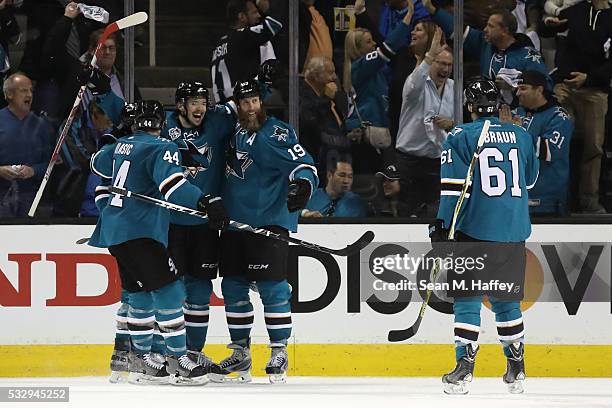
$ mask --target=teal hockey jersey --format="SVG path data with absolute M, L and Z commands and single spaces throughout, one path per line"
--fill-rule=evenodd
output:
M 261 129 L 254 133 L 250 133 L 240 127 L 230 139 L 222 197 L 231 219 L 256 227 L 267 226 L 279 226 L 293 232 L 297 230 L 298 211 L 289 213 L 286 202 L 287 198 L 289 181 L 299 178 L 307 179 L 311 184 L 313 193 L 318 185 L 318 178 L 312 157 L 298 142 L 294 129 L 289 125 L 273 117 L 268 117 Z
M 178 119 L 176 112 L 168 112 L 166 118 L 166 126 L 162 129 L 161 137 L 173 141 L 180 149 L 187 149 L 185 142 L 189 141 L 197 148 L 198 154 L 191 156 L 200 166 L 187 168 L 183 166 L 185 176 L 188 181 L 202 190 L 204 194 L 210 194 L 217 197 L 221 192 L 221 184 L 225 169 L 225 147 L 229 139 L 233 135 L 236 125 L 236 116 L 233 110 L 225 105 L 217 105 L 208 108 L 201 126 L 194 128 L 183 128 Z M 171 224 L 194 225 L 206 223 L 208 221 L 193 216 L 173 211 L 171 215 Z
M 115 144 L 105 146 L 91 158 L 91 170 L 103 178 L 112 179 L 113 186 L 192 208 L 197 208 L 197 201 L 202 195 L 201 190 L 186 181 L 180 164 L 181 158 L 177 147 L 174 143 L 143 132 L 138 132 L 133 135 L 123 138 Z M 117 194 L 111 194 L 106 205 L 102 210 L 95 230 L 89 242 L 90 246 L 107 247 L 138 238 L 151 238 L 167 246 L 169 222 L 170 218 L 169 210 L 131 198 L 123 197 Z
M 523 127 L 531 134 L 540 163 L 540 171 L 537 183 L 529 192 L 530 204 L 530 210 L 532 214 L 552 213 L 560 215 L 566 215 L 570 212 L 568 206 L 570 174 L 570 144 L 574 128 L 574 123 L 567 112 L 559 105 L 551 101 L 535 111 L 528 111 L 521 107 L 516 110 L 521 119 Z
M 531 135 L 519 126 L 500 122 L 496 117 L 479 118 L 474 122 L 455 127 L 450 133 L 444 144 L 441 159 L 441 194 L 438 218 L 444 221 L 444 228 L 450 228 L 455 206 L 458 199 L 485 120 L 491 120 L 489 133 L 474 169 L 471 186 L 460 210 L 455 229 L 479 240 L 502 242 L 520 242 L 526 240 L 532 231 L 528 207 L 528 190 L 534 186 L 537 180 L 539 165 Z

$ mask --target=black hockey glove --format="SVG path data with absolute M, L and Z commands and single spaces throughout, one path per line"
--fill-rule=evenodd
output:
M 429 225 L 429 235 L 432 246 L 435 252 L 439 255 L 445 254 L 450 252 L 449 250 L 451 246 L 449 243 L 448 236 L 449 231 L 444 228 L 442 220 L 437 219 L 435 222 Z
M 108 93 L 111 90 L 110 77 L 109 77 L 97 68 L 93 68 L 87 65 L 83 65 L 81 70 L 77 74 L 77 78 L 80 85 L 87 85 L 88 87 L 94 95 L 99 95 Z
M 214 197 L 210 195 L 203 195 L 198 202 L 198 210 L 205 212 L 208 216 L 209 221 L 208 225 L 211 228 L 224 231 L 228 227 L 230 219 L 220 197 Z
M 301 210 L 305 208 L 310 198 L 312 191 L 311 183 L 305 179 L 300 178 L 290 182 L 289 184 L 287 200 L 287 207 L 290 212 Z
M 273 86 L 274 82 L 279 78 L 280 74 L 280 69 L 278 60 L 274 59 L 268 59 L 261 64 L 259 68 L 258 77 L 259 80 L 269 86 Z

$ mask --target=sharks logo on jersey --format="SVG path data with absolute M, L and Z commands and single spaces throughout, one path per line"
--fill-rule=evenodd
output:
M 246 171 L 253 162 L 248 153 L 234 149 L 233 154 L 228 158 L 228 162 L 226 166 L 226 175 L 233 176 L 238 178 L 243 179 Z
M 276 138 L 279 142 L 281 141 L 286 142 L 289 135 L 289 133 L 287 129 L 274 125 L 273 128 L 274 128 L 274 132 L 270 137 Z
M 528 59 L 535 63 L 541 63 L 542 61 L 542 57 L 540 53 L 535 49 L 531 48 L 528 48 L 528 51 L 524 59 Z
M 198 162 L 198 167 L 192 166 L 182 166 L 186 169 L 184 173 L 185 177 L 192 176 L 190 177 L 196 178 L 199 172 L 203 172 L 207 170 L 211 165 L 213 158 L 213 148 L 207 143 L 200 147 L 196 147 L 199 154 L 192 157 L 194 161 Z

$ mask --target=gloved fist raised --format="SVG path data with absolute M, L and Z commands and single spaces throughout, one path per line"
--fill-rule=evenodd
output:
M 280 68 L 279 61 L 275 59 L 269 59 L 260 64 L 258 75 L 258 79 L 267 85 L 271 87 L 278 78 L 279 78 L 280 74 Z
M 307 179 L 303 179 L 299 178 L 290 182 L 289 184 L 287 200 L 287 207 L 290 212 L 301 210 L 305 208 L 310 198 L 312 192 L 312 188 L 311 184 Z
M 223 230 L 227 229 L 230 219 L 220 197 L 214 197 L 210 195 L 203 195 L 198 202 L 198 209 L 208 215 L 209 222 L 208 224 L 211 229 Z
M 111 90 L 110 77 L 109 77 L 97 68 L 93 68 L 88 65 L 83 65 L 81 70 L 77 73 L 77 77 L 79 84 L 88 86 L 93 94 L 96 95 L 106 94 Z

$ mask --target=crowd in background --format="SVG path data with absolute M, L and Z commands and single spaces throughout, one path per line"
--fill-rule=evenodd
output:
M 435 217 L 440 193 L 440 162 L 444 140 L 455 125 L 452 63 L 453 1 L 442 0 L 300 0 L 299 13 L 299 141 L 315 160 L 322 183 L 301 215 L 305 217 Z M 529 130 L 540 159 L 540 178 L 530 194 L 530 208 L 534 216 L 567 216 L 571 213 L 605 214 L 607 167 L 606 145 L 611 135 L 608 107 L 612 75 L 612 0 L 466 0 L 464 50 L 464 83 L 477 76 L 494 80 L 503 93 L 503 107 L 494 114 Z M 100 146 L 100 136 L 119 123 L 124 100 L 123 79 L 115 64 L 123 41 L 111 35 L 101 47 L 95 72 L 86 69 L 106 22 L 86 16 L 81 4 L 59 0 L 0 0 L 0 74 L 3 88 L 0 115 L 0 218 L 25 216 L 47 166 L 57 136 L 70 111 L 81 83 L 88 87 L 70 128 L 40 216 L 89 217 L 98 215 L 93 201 L 99 178 L 89 171 L 89 160 Z M 220 38 L 212 56 L 202 57 L 202 65 L 211 66 L 211 77 L 201 79 L 212 88 L 217 102 L 230 100 L 234 81 L 262 73 L 283 101 L 288 101 L 288 2 L 283 0 L 230 0 L 218 3 L 227 13 L 227 34 Z M 86 5 L 104 7 L 111 22 L 122 16 L 122 1 L 90 1 Z M 25 52 L 18 66 L 12 65 L 8 44 L 25 40 Z M 356 25 L 347 30 L 340 27 L 338 9 L 349 7 Z M 23 33 L 14 15 L 27 15 L 28 33 Z

